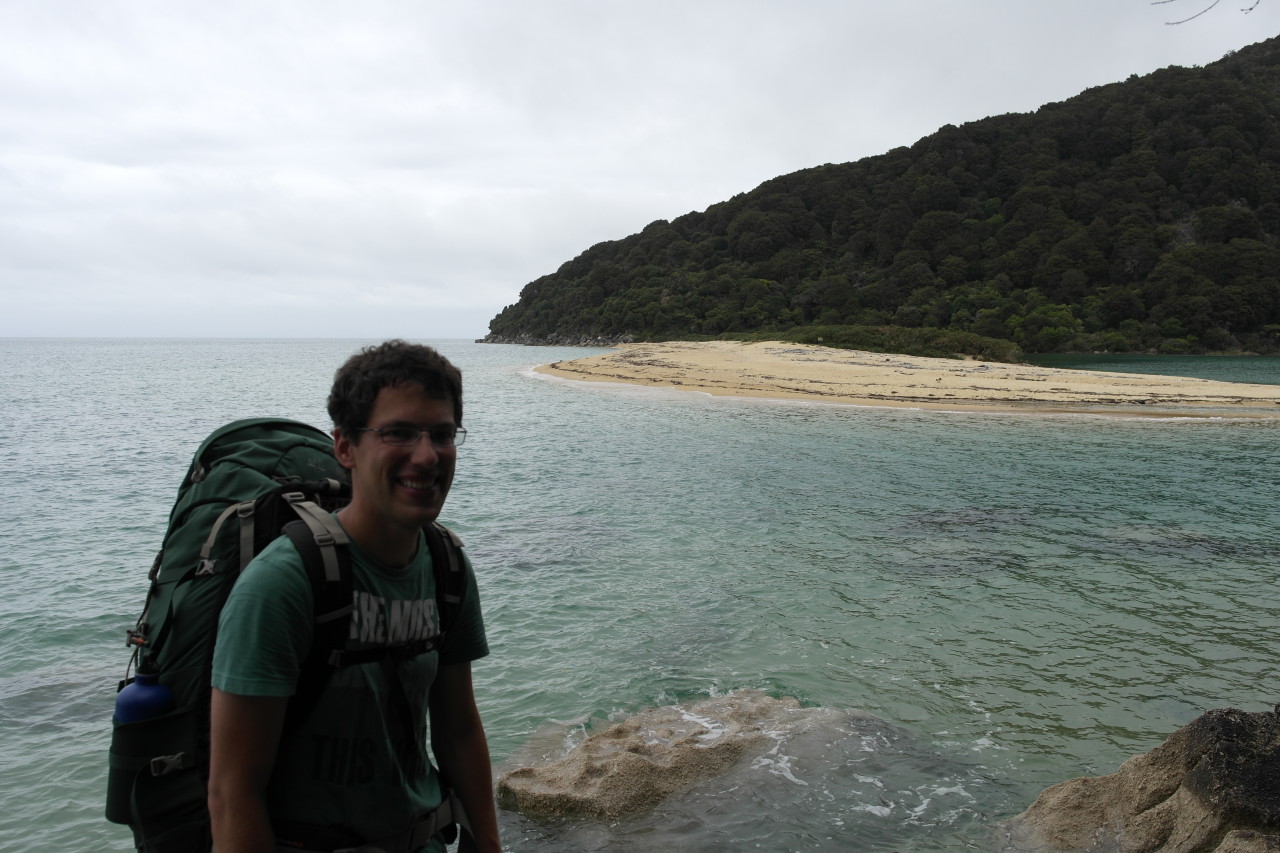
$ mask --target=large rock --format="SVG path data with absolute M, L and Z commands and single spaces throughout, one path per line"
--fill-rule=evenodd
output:
M 769 741 L 769 729 L 808 712 L 793 699 L 774 699 L 758 691 L 746 690 L 684 706 L 672 706 L 645 711 L 587 738 L 566 756 L 545 766 L 520 768 L 506 773 L 498 781 L 498 802 L 505 808 L 535 815 L 615 818 L 653 807 L 668 795 L 729 770 L 752 749 L 760 753 Z
M 1079 778 L 1046 789 L 1028 810 L 1003 825 L 1001 850 L 1028 853 L 1078 853 L 1280 853 L 1280 706 L 1276 712 L 1250 713 L 1232 709 L 1210 711 L 1180 729 L 1152 751 L 1126 760 L 1114 774 L 1095 778 Z

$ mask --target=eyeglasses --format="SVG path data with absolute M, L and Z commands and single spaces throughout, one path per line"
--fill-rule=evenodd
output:
M 383 428 L 355 428 L 354 432 L 375 432 L 384 444 L 395 447 L 407 448 L 416 447 L 424 434 L 436 449 L 452 449 L 464 444 L 467 432 L 463 427 L 443 426 L 424 428 L 398 426 Z

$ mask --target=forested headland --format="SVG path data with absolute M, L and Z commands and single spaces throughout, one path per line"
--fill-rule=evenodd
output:
M 822 165 L 779 177 L 703 211 L 651 223 L 637 234 L 594 246 L 531 284 L 490 323 L 489 341 L 571 344 L 663 339 L 774 338 L 921 354 L 969 353 L 1006 361 L 1024 352 L 1280 353 L 1280 37 L 1236 51 L 1207 67 L 1172 67 L 1093 89 L 1030 113 L 996 116 L 942 129 L 912 145 L 854 162 Z

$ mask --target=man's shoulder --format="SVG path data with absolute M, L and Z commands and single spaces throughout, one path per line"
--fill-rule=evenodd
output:
M 219 617 L 218 637 L 214 650 L 212 685 L 228 693 L 249 696 L 289 696 L 295 688 L 299 665 L 311 643 L 315 616 L 312 590 L 300 557 L 289 541 L 278 539 L 266 547 L 243 571 L 232 588 Z
M 302 557 L 287 536 L 282 535 L 271 542 L 247 565 L 232 592 L 243 586 L 252 587 L 262 585 L 280 588 L 309 588 L 310 584 Z

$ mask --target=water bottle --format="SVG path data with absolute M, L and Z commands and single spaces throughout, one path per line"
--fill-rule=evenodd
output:
M 134 679 L 117 693 L 114 715 L 116 723 L 129 723 L 158 717 L 172 710 L 174 703 L 172 694 L 169 688 L 158 681 L 158 674 L 138 671 L 135 675 Z

